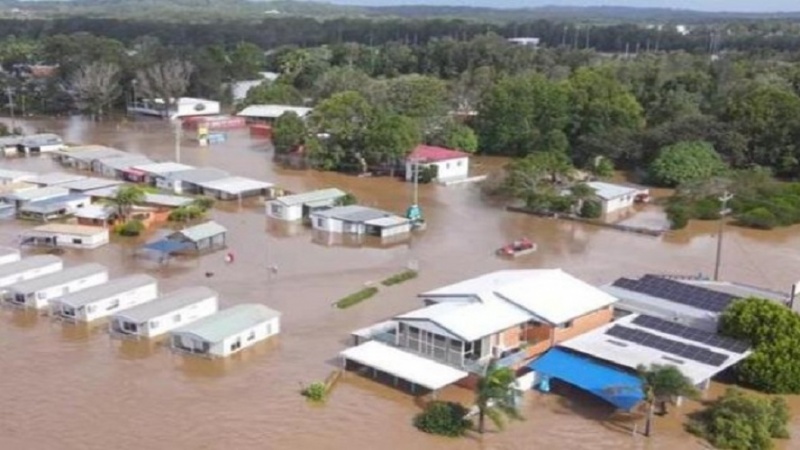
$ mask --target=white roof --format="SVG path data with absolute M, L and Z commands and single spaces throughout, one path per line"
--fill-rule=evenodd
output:
M 85 176 L 62 172 L 53 172 L 51 173 L 43 174 L 27 180 L 28 182 L 45 186 L 59 185 L 65 183 L 77 181 L 86 178 Z
M 752 352 L 737 353 L 669 334 L 664 333 L 648 328 L 641 327 L 631 323 L 639 314 L 631 314 L 594 330 L 563 342 L 560 346 L 603 360 L 626 367 L 634 369 L 641 365 L 648 367 L 653 364 L 664 365 L 670 364 L 679 368 L 684 375 L 691 379 L 694 384 L 699 384 L 721 372 L 747 357 Z M 609 336 L 604 332 L 616 325 L 621 325 L 643 331 L 674 341 L 699 347 L 728 356 L 727 360 L 720 366 L 715 366 L 702 363 L 628 341 Z
M 496 294 L 510 302 L 528 311 L 532 314 L 552 324 L 560 324 L 603 308 L 617 302 L 616 298 L 601 290 L 583 281 L 568 274 L 560 269 L 543 269 L 531 271 L 534 273 L 521 280 L 496 289 Z
M 252 105 L 245 108 L 236 115 L 244 117 L 265 118 L 275 119 L 287 112 L 293 112 L 300 117 L 304 117 L 312 111 L 312 108 L 271 104 L 273 105 Z
M 634 187 L 604 182 L 593 181 L 586 183 L 589 187 L 595 190 L 595 195 L 605 200 L 609 200 L 629 195 L 635 195 L 644 189 Z
M 375 341 L 370 341 L 356 347 L 352 347 L 339 353 L 345 359 L 354 361 L 358 363 L 398 377 L 410 382 L 432 390 L 436 390 L 456 382 L 467 377 L 468 373 L 425 358 L 386 345 Z
M 160 175 L 194 169 L 195 167 L 174 162 L 163 162 L 159 163 L 156 163 L 133 166 L 133 169 L 141 171 L 146 173 Z
M 36 174 L 29 172 L 20 171 L 4 169 L 0 169 L 0 180 L 4 180 L 16 182 L 17 181 L 22 181 L 29 180 L 37 176 Z
M 122 184 L 122 181 L 102 178 L 88 177 L 78 180 L 59 184 L 60 187 L 66 188 L 75 191 L 83 192 L 91 190 L 105 188 Z
M 217 190 L 223 192 L 235 195 L 240 193 L 258 191 L 272 187 L 273 183 L 264 182 L 247 178 L 235 176 L 228 177 L 204 182 L 196 182 L 197 185 L 207 189 Z
M 57 197 L 64 196 L 69 194 L 69 190 L 58 186 L 49 186 L 41 188 L 20 190 L 7 194 L 5 194 L 4 197 L 11 200 L 22 201 L 22 202 L 29 201 L 42 200 Z
M 406 322 L 428 321 L 437 325 L 460 340 L 470 342 L 508 329 L 526 322 L 530 319 L 530 315 L 524 311 L 514 306 L 499 300 L 493 299 L 486 301 L 474 301 L 469 303 L 455 302 L 449 302 L 439 303 L 398 316 L 394 319 Z
M 115 207 L 108 205 L 98 205 L 94 204 L 92 205 L 88 205 L 84 207 L 77 210 L 73 215 L 78 218 L 93 219 L 106 219 L 112 215 L 115 211 Z
M 213 221 L 210 221 L 192 226 L 176 232 L 173 234 L 181 235 L 193 242 L 214 237 L 218 235 L 227 233 L 227 229 L 223 226 Z
M 172 207 L 178 207 L 192 203 L 193 199 L 188 197 L 164 194 L 160 194 L 145 192 L 143 204 L 150 205 Z M 106 188 L 96 189 L 84 192 L 84 194 L 94 198 L 112 198 L 120 186 L 114 186 Z
M 398 216 L 390 216 L 376 219 L 370 220 L 364 222 L 365 224 L 382 228 L 388 228 L 402 226 L 410 223 L 410 220 L 404 217 Z
M 560 269 L 532 269 L 530 270 L 507 270 L 494 272 L 460 282 L 424 293 L 419 296 L 441 301 L 469 301 L 473 299 L 480 299 L 485 302 L 498 299 L 509 303 L 526 311 L 536 319 L 546 321 L 552 324 L 560 324 L 615 303 L 618 299 L 570 275 Z
M 346 192 L 336 188 L 328 188 L 324 189 L 318 190 L 295 194 L 278 197 L 274 201 L 287 206 L 300 205 L 313 202 L 329 201 L 333 201 L 346 195 Z
M 131 169 L 135 166 L 140 165 L 144 165 L 152 163 L 152 160 L 143 155 L 127 155 L 129 156 L 114 157 L 101 160 L 100 165 L 116 170 L 124 171 L 125 170 Z
M 57 223 L 48 224 L 36 227 L 30 230 L 24 231 L 21 234 L 25 235 L 32 234 L 38 235 L 43 234 L 64 234 L 80 236 L 94 236 L 100 234 L 108 234 L 108 230 L 106 229 L 91 226 Z

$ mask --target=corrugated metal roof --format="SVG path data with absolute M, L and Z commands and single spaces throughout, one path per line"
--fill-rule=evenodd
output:
M 252 105 L 245 108 L 236 115 L 243 117 L 277 119 L 285 113 L 288 112 L 293 112 L 300 117 L 303 117 L 310 113 L 313 109 L 312 108 L 281 105 L 272 104 L 270 105 Z
M 174 331 L 173 334 L 191 334 L 212 343 L 219 342 L 232 335 L 280 316 L 280 313 L 260 304 L 240 304 L 224 310 Z
M 106 299 L 111 296 L 129 291 L 157 283 L 157 279 L 145 274 L 135 274 L 128 276 L 110 280 L 106 283 L 88 288 L 84 290 L 68 294 L 57 299 L 57 302 L 69 305 L 76 308 L 98 301 Z
M 636 195 L 641 189 L 634 187 L 609 183 L 603 182 L 588 182 L 587 185 L 594 190 L 596 195 L 602 199 L 607 200 L 614 199 L 628 195 Z
M 152 163 L 152 160 L 143 155 L 129 155 L 122 157 L 105 159 L 100 161 L 99 165 L 116 170 L 126 170 L 138 165 L 143 165 Z
M 59 186 L 75 191 L 83 192 L 98 189 L 116 186 L 124 183 L 121 181 L 102 178 L 90 177 L 79 180 L 60 184 Z
M 62 138 L 56 134 L 48 133 L 41 133 L 32 135 L 24 136 L 21 143 L 25 146 L 30 147 L 35 147 L 43 145 L 53 145 L 62 144 L 63 142 Z
M 13 201 L 22 201 L 22 202 L 68 195 L 70 190 L 57 186 L 48 186 L 48 187 L 33 189 L 27 189 L 4 194 L 2 197 Z
M 23 136 L 4 136 L 0 138 L 0 146 L 5 147 L 13 147 L 18 145 L 22 143 Z
M 262 190 L 272 187 L 272 183 L 247 178 L 243 177 L 233 176 L 214 180 L 195 183 L 203 188 L 216 190 L 230 194 L 235 195 L 242 193 Z
M 378 227 L 385 228 L 389 228 L 402 226 L 410 223 L 410 220 L 406 218 L 398 216 L 390 216 L 371 220 L 365 222 L 365 224 Z
M 208 299 L 214 297 L 218 298 L 219 294 L 215 291 L 207 287 L 201 286 L 186 287 L 172 292 L 153 301 L 117 313 L 114 317 L 120 317 L 132 322 L 141 323 L 179 309 Z
M 197 168 L 194 169 L 176 172 L 168 175 L 169 179 L 177 180 L 195 184 L 231 177 L 228 172 L 214 168 Z
M 172 207 L 176 207 L 186 205 L 192 203 L 193 198 L 172 195 L 160 194 L 156 194 L 145 192 L 143 204 L 150 205 Z M 94 198 L 112 198 L 121 185 L 106 188 L 96 189 L 84 192 L 87 195 Z
M 333 200 L 340 198 L 346 195 L 346 192 L 336 188 L 327 188 L 308 192 L 284 196 L 276 198 L 274 201 L 278 202 L 286 206 L 291 206 L 301 204 L 305 204 Z
M 54 264 L 63 263 L 61 258 L 51 255 L 38 255 L 36 256 L 27 257 L 18 261 L 0 265 L 0 278 L 2 278 L 20 273 Z
M 128 154 L 124 151 L 108 147 L 96 145 L 89 146 L 75 147 L 63 150 L 57 154 L 62 155 L 68 158 L 84 162 L 89 162 L 95 160 L 100 160 L 113 157 L 121 157 Z
M 464 341 L 473 341 L 495 333 L 503 331 L 531 320 L 531 315 L 513 305 L 497 300 L 483 302 L 475 300 L 471 302 L 447 302 L 436 304 L 417 310 L 397 316 L 396 320 L 412 322 L 422 320 L 430 321 Z
M 43 174 L 25 181 L 35 184 L 46 186 L 60 185 L 60 184 L 77 181 L 86 178 L 85 176 L 64 172 L 50 172 L 52 173 Z
M 21 207 L 19 211 L 32 212 L 40 212 L 44 213 L 58 210 L 64 207 L 67 203 L 75 201 L 89 201 L 91 197 L 81 194 L 68 194 L 70 195 L 61 196 L 38 201 L 31 202 Z
M 24 181 L 29 180 L 36 177 L 36 174 L 29 172 L 12 170 L 4 169 L 0 169 L 0 179 L 4 180 L 13 181 Z
M 337 207 L 322 211 L 314 212 L 313 211 L 312 216 L 333 218 L 336 219 L 349 222 L 364 222 L 386 217 L 394 216 L 394 214 L 384 211 L 360 205 L 349 205 L 345 206 Z
M 33 293 L 51 287 L 56 286 L 97 274 L 103 273 L 107 273 L 108 269 L 103 265 L 95 263 L 89 263 L 83 265 L 67 268 L 60 271 L 11 285 L 8 289 L 21 293 Z
M 109 230 L 90 226 L 73 224 L 51 223 L 50 224 L 42 225 L 26 231 L 21 232 L 22 235 L 31 234 L 51 233 L 58 234 L 62 233 L 67 234 L 86 236 L 92 236 L 103 233 L 108 233 Z
M 195 167 L 174 162 L 162 162 L 160 163 L 156 163 L 133 166 L 134 169 L 151 174 L 166 174 L 195 169 Z
M 195 242 L 222 234 L 227 233 L 227 229 L 221 225 L 213 221 L 209 221 L 201 224 L 186 228 L 175 233 L 174 234 L 180 235 L 188 239 L 193 242 Z

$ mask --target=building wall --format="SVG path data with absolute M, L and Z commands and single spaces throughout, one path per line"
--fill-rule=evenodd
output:
M 40 238 L 51 237 L 56 237 L 56 245 L 62 247 L 89 249 L 93 249 L 108 243 L 109 241 L 109 234 L 108 230 L 98 230 L 98 233 L 91 235 L 76 235 L 64 233 L 54 233 L 38 232 L 30 235 Z
M 420 168 L 427 167 L 431 165 L 437 166 L 438 174 L 436 179 L 437 181 L 451 179 L 464 178 L 468 176 L 469 168 L 469 159 L 468 157 L 462 158 L 426 164 L 420 164 Z M 414 162 L 406 161 L 406 181 L 413 181 Z
M 319 230 L 334 233 L 345 233 L 345 223 L 342 221 L 337 219 L 313 215 L 311 216 L 312 228 Z M 363 234 L 356 232 L 352 234 Z
M 139 335 L 150 338 L 156 337 L 180 327 L 186 325 L 213 314 L 218 311 L 218 298 L 214 296 L 196 302 L 161 316 L 153 318 L 139 327 Z
M 404 225 L 386 228 L 381 228 L 380 233 L 381 231 L 380 237 L 388 237 L 406 234 L 410 233 L 411 229 L 411 225 L 412 224 L 408 223 Z
M 625 196 L 609 200 L 600 201 L 602 205 L 604 214 L 609 214 L 633 206 L 635 199 L 635 194 Z
M 274 318 L 242 331 L 223 340 L 223 341 L 212 346 L 210 352 L 212 356 L 221 357 L 227 357 L 268 338 L 279 333 L 280 329 L 280 322 L 279 318 Z M 238 348 L 232 348 L 236 343 L 240 344 Z
M 63 262 L 60 261 L 50 264 L 14 274 L 0 279 L 0 287 L 6 287 L 11 285 L 17 283 L 59 271 L 63 269 Z
M 265 211 L 267 216 L 280 220 L 293 221 L 302 220 L 303 206 L 302 204 L 287 206 L 277 201 L 272 200 L 266 203 Z
M 95 286 L 102 284 L 108 281 L 108 271 L 93 274 L 73 280 L 68 281 L 61 284 L 49 287 L 33 293 L 27 298 L 24 306 L 29 308 L 42 309 L 46 308 L 51 300 L 71 293 L 76 292 Z M 17 294 L 11 289 L 11 295 Z
M 527 334 L 528 342 L 533 342 L 526 350 L 528 359 L 540 355 L 559 343 L 595 329 L 608 323 L 613 319 L 613 308 L 609 307 L 594 312 L 573 320 L 571 326 L 566 328 L 560 328 L 544 325 L 529 328 Z
M 127 309 L 145 303 L 155 300 L 158 296 L 158 283 L 154 281 L 153 283 L 127 291 L 119 293 L 86 306 L 81 313 L 76 318 L 79 320 L 90 321 L 109 316 L 119 311 Z

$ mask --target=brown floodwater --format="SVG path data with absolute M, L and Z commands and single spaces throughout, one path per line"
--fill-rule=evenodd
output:
M 0 321 L 0 449 L 328 449 L 351 448 L 444 449 L 513 449 L 546 448 L 595 449 L 706 449 L 700 441 L 682 431 L 678 414 L 658 419 L 654 439 L 631 435 L 640 418 L 614 414 L 600 403 L 584 396 L 526 395 L 523 410 L 526 421 L 511 424 L 504 432 L 457 440 L 435 438 L 415 431 L 410 422 L 420 405 L 411 396 L 353 374 L 343 377 L 324 406 L 311 406 L 298 394 L 302 384 L 324 379 L 335 366 L 350 332 L 388 316 L 420 306 L 415 293 L 497 269 L 560 267 L 594 284 L 646 273 L 713 273 L 717 224 L 695 222 L 686 230 L 655 238 L 581 224 L 509 213 L 481 198 L 477 185 L 446 186 L 420 186 L 420 198 L 429 226 L 409 242 L 390 245 L 352 243 L 320 238 L 306 229 L 266 221 L 262 206 L 250 202 L 221 205 L 212 217 L 230 229 L 229 242 L 237 262 L 227 266 L 221 253 L 175 261 L 165 268 L 132 254 L 137 242 L 119 239 L 98 250 L 65 254 L 69 265 L 93 260 L 108 265 L 114 277 L 137 271 L 158 275 L 163 292 L 187 285 L 206 285 L 220 292 L 223 307 L 243 302 L 261 302 L 283 312 L 282 335 L 227 360 L 210 362 L 174 355 L 160 344 L 111 341 L 102 327 L 71 327 L 34 315 L 2 310 Z M 402 213 L 411 201 L 412 185 L 386 178 L 359 178 L 336 174 L 282 170 L 273 166 L 267 144 L 240 131 L 230 132 L 227 143 L 201 148 L 187 140 L 182 147 L 182 163 L 223 168 L 235 174 L 268 180 L 294 191 L 334 186 L 353 192 L 362 203 Z M 800 277 L 800 227 L 767 232 L 727 227 L 721 276 L 783 291 Z M 59 132 L 68 142 L 105 144 L 161 160 L 173 159 L 173 139 L 167 124 L 150 120 L 93 123 L 77 118 L 25 122 L 27 130 Z M 415 280 L 387 289 L 359 306 L 342 311 L 330 307 L 334 300 L 402 269 L 416 261 L 422 273 Z M 523 235 L 539 243 L 539 252 L 513 262 L 494 257 L 495 248 Z M 2 168 L 43 171 L 61 170 L 46 157 L 0 160 Z M 18 230 L 29 225 L 10 220 L 0 222 L 0 245 L 15 245 Z M 503 160 L 477 158 L 476 172 L 501 167 Z M 471 393 L 452 386 L 442 395 L 468 402 Z M 800 434 L 800 400 L 791 398 L 796 415 L 790 427 L 794 435 Z M 648 207 L 646 221 L 658 221 L 658 214 Z M 279 270 L 274 276 L 267 269 L 274 264 Z M 798 448 L 790 441 L 781 446 Z M 691 410 L 691 403 L 677 411 Z

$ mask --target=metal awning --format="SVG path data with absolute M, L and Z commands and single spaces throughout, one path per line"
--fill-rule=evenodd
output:
M 556 348 L 550 350 L 543 356 L 528 364 L 529 368 L 546 377 L 555 378 L 580 388 L 604 400 L 621 409 L 630 410 L 644 400 L 641 379 L 635 375 L 591 359 L 579 356 L 561 349 Z
M 168 239 L 164 239 L 149 243 L 143 246 L 144 249 L 157 251 L 162 253 L 169 254 L 177 252 L 191 248 L 191 244 Z
M 340 353 L 341 357 L 378 370 L 431 390 L 437 390 L 467 377 L 468 373 L 417 355 L 391 347 L 376 341 L 369 341 L 358 346 L 350 348 Z

